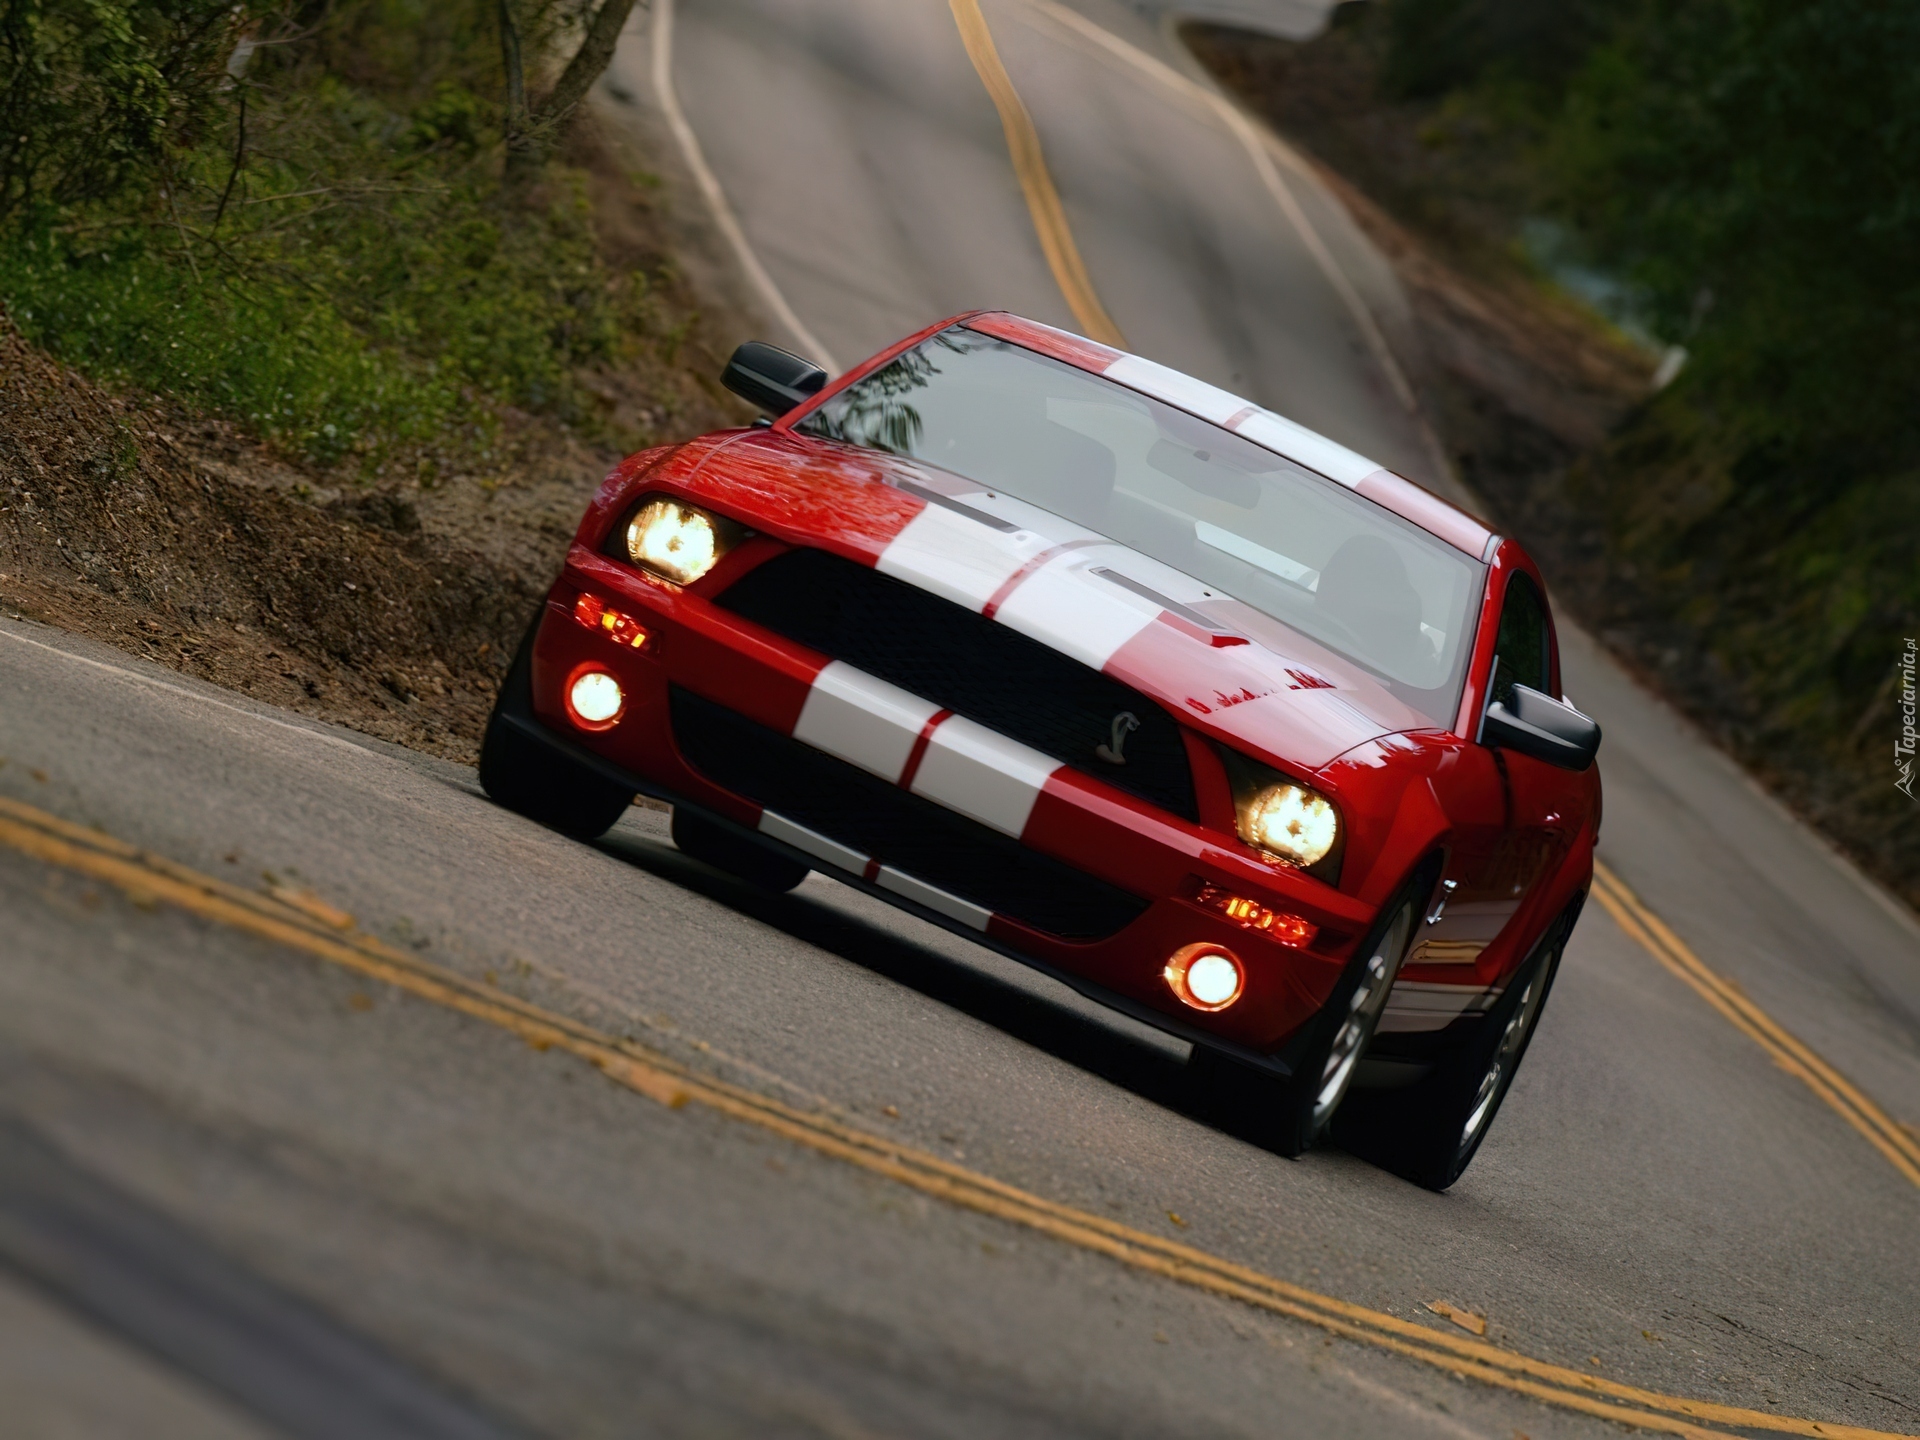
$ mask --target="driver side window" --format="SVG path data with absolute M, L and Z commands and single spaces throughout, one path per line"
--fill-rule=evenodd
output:
M 1520 684 L 1551 695 L 1548 632 L 1544 603 L 1534 582 L 1525 574 L 1515 574 L 1508 583 L 1496 640 L 1496 662 L 1490 689 L 1492 698 L 1510 707 L 1513 685 Z

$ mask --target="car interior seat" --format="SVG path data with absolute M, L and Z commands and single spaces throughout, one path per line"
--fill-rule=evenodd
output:
M 1418 683 L 1432 664 L 1435 652 L 1421 631 L 1422 603 L 1408 576 L 1404 560 L 1392 543 L 1377 535 L 1358 535 L 1345 540 L 1322 568 L 1315 595 L 1315 610 L 1359 645 L 1360 658 L 1400 679 Z

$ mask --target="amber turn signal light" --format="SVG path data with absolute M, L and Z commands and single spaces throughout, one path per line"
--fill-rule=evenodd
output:
M 598 596 L 583 591 L 576 599 L 572 613 L 576 621 L 585 627 L 603 633 L 618 643 L 636 649 L 644 648 L 649 638 L 648 632 L 628 615 L 608 605 Z
M 1297 948 L 1309 945 L 1317 934 L 1317 926 L 1297 915 L 1272 909 L 1209 882 L 1203 882 L 1195 898 L 1197 904 L 1213 910 L 1246 929 L 1260 933 L 1285 945 Z

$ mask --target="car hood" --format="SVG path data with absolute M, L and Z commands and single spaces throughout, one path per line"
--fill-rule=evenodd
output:
M 1317 770 L 1345 752 L 1388 733 L 1440 727 L 1363 668 L 1290 627 L 1150 557 L 1046 511 L 930 465 L 773 430 L 748 431 L 715 448 L 681 453 L 653 477 L 784 542 L 831 550 L 967 607 L 1128 684 L 1166 706 L 1195 729 L 1289 768 Z

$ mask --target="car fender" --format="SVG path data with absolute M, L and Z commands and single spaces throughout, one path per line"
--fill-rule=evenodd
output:
M 1405 878 L 1437 851 L 1444 850 L 1451 825 L 1431 782 L 1422 776 L 1405 786 L 1384 840 L 1354 894 L 1368 905 L 1384 905 Z

